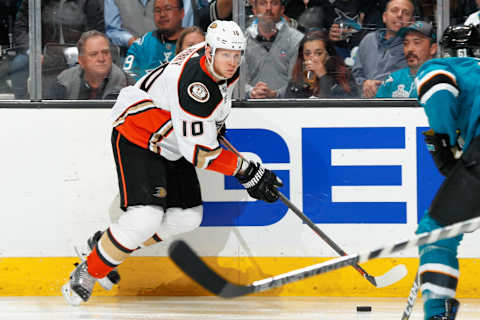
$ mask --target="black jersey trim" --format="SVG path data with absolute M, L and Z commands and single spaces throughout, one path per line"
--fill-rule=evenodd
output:
M 163 64 L 151 71 L 142 82 L 140 86 L 140 89 L 146 92 L 148 92 L 151 87 L 162 73 L 163 73 L 165 69 L 168 65 L 168 63 L 163 63 Z
M 233 84 L 238 80 L 240 73 L 240 68 L 238 68 L 236 72 L 232 77 L 233 78 L 227 79 L 227 86 L 229 86 Z
M 427 283 L 425 282 L 431 283 L 436 285 L 454 290 L 457 286 L 458 282 L 458 280 L 456 277 L 442 273 L 431 271 L 427 271 L 423 273 L 422 273 L 420 277 L 421 279 L 421 283 Z
M 180 107 L 187 113 L 202 118 L 208 118 L 216 109 L 218 105 L 222 102 L 223 98 L 217 83 L 210 78 L 210 76 L 203 71 L 200 64 L 203 56 L 191 58 L 187 61 L 178 80 L 178 94 Z M 196 83 L 201 84 L 198 87 L 208 91 L 208 99 L 194 99 L 194 95 L 188 91 L 196 86 L 191 87 Z
M 111 232 L 110 228 L 107 229 L 107 234 L 109 239 L 114 246 L 119 250 L 125 253 L 129 254 L 133 252 L 134 250 L 129 249 L 121 245 L 115 238 Z
M 424 94 L 430 90 L 433 87 L 438 84 L 442 83 L 449 84 L 456 88 L 458 91 L 459 89 L 455 80 L 450 76 L 447 75 L 443 73 L 438 73 L 434 75 L 433 75 L 431 79 L 427 80 L 420 88 L 419 93 L 419 99 L 421 100 Z

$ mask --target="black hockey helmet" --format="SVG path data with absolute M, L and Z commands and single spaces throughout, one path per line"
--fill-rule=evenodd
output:
M 480 31 L 479 26 L 469 25 L 450 25 L 444 32 L 440 43 L 442 50 L 442 57 L 464 57 L 468 56 L 473 57 L 480 57 Z

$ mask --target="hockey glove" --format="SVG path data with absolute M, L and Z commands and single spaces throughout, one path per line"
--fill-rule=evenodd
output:
M 434 162 L 440 173 L 446 177 L 448 176 L 455 165 L 457 160 L 455 159 L 453 154 L 450 148 L 449 140 L 449 136 L 446 134 L 439 134 L 430 129 L 430 130 L 423 132 L 424 138 L 427 145 L 427 148 L 432 157 Z
M 279 196 L 277 192 L 276 188 L 283 186 L 282 181 L 271 171 L 265 168 L 258 163 L 250 162 L 248 167 L 243 174 L 238 174 L 235 176 L 239 181 L 247 190 L 248 194 L 252 197 L 256 199 L 261 200 L 272 203 L 278 200 Z

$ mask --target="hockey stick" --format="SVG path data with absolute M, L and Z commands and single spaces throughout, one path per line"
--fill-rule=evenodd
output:
M 405 265 L 397 265 L 384 274 L 379 276 L 374 277 L 357 264 L 353 264 L 352 267 L 374 286 L 380 288 L 388 286 L 400 280 L 407 275 L 407 271 Z M 280 191 L 276 190 L 282 202 L 290 209 L 321 238 L 333 249 L 341 256 L 345 256 L 348 254 L 341 248 L 330 238 L 284 195 Z M 220 135 L 219 140 L 230 150 L 243 159 L 246 160 L 225 137 Z
M 264 291 L 313 276 L 381 257 L 393 253 L 421 245 L 429 244 L 439 240 L 453 237 L 466 232 L 471 232 L 480 227 L 480 216 L 476 218 L 461 222 L 442 228 L 427 233 L 423 233 L 408 240 L 403 241 L 362 253 L 353 254 L 337 258 L 321 263 L 298 269 L 272 277 L 259 280 L 247 285 L 241 285 L 229 282 L 207 266 L 203 260 L 182 240 L 173 241 L 169 248 L 169 256 L 180 269 L 195 281 L 214 294 L 226 298 L 231 298 L 246 295 L 252 293 Z
M 402 316 L 401 320 L 407 320 L 409 319 L 416 299 L 420 285 L 419 273 L 417 272 L 416 276 L 408 297 L 407 300 L 407 304 L 402 315 Z

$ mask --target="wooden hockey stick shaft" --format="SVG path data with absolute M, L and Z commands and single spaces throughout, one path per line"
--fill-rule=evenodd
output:
M 282 202 L 290 209 L 312 230 L 333 249 L 341 256 L 345 256 L 348 254 L 341 248 L 316 225 L 296 206 L 282 193 L 280 191 L 276 190 Z M 358 264 L 353 264 L 352 267 L 364 277 L 368 281 L 375 287 L 383 287 L 394 283 L 400 280 L 406 275 L 406 272 L 401 272 L 395 274 L 399 276 L 392 279 L 388 279 L 388 281 L 377 281 L 376 277 L 371 275 Z M 243 160 L 248 161 L 225 137 L 220 135 L 219 138 L 220 142 L 224 144 L 227 148 L 243 159 Z

